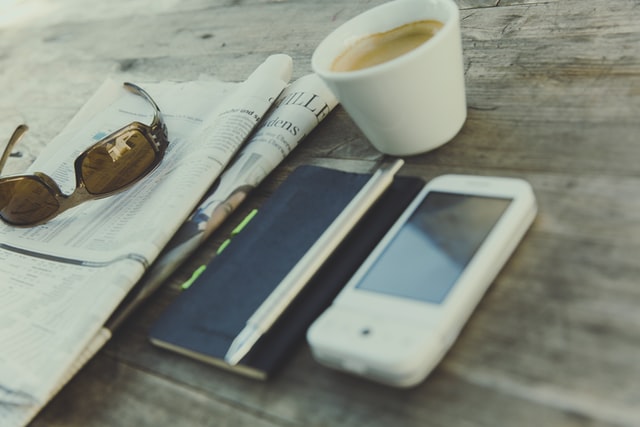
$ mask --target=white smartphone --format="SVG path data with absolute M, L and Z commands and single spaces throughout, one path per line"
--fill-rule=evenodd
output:
M 325 312 L 310 327 L 306 334 L 314 358 L 324 365 L 366 377 L 392 386 L 409 387 L 420 383 L 438 363 L 455 340 L 484 293 L 530 226 L 537 212 L 535 197 L 530 185 L 521 179 L 457 175 L 443 175 L 428 182 L 379 243 Z

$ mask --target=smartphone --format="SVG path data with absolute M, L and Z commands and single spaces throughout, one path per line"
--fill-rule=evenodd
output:
M 331 304 L 314 322 L 307 331 L 307 339 L 314 358 L 321 364 L 368 378 L 386 384 L 399 387 L 411 387 L 425 379 L 451 346 L 485 292 L 530 226 L 537 212 L 537 205 L 531 186 L 523 179 L 458 175 L 443 175 L 428 182 L 367 258 Z

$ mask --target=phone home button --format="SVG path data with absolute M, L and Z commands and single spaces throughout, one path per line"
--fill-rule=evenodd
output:
M 371 335 L 372 333 L 372 332 L 371 328 L 367 327 L 362 327 L 360 330 L 360 335 L 363 337 L 367 337 Z

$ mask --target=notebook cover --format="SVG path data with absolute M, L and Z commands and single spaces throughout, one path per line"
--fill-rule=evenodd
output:
M 248 225 L 236 236 L 222 253 L 212 260 L 197 280 L 174 301 L 153 326 L 150 332 L 150 339 L 154 344 L 251 377 L 265 379 L 277 369 L 304 339 L 307 328 L 328 305 L 424 184 L 419 178 L 396 177 L 392 185 L 359 223 L 268 332 L 264 334 L 238 365 L 230 367 L 223 359 L 232 341 L 245 325 L 246 321 L 301 258 L 370 178 L 369 174 L 357 174 L 314 166 L 301 166 L 290 175 L 264 204 Z

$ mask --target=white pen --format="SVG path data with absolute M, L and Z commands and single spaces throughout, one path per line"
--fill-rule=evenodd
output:
M 345 208 L 267 298 L 257 309 L 247 321 L 245 326 L 232 342 L 225 356 L 225 361 L 231 365 L 237 365 L 248 353 L 261 336 L 268 331 L 289 305 L 362 217 L 392 183 L 395 174 L 405 162 L 401 159 L 396 159 L 393 163 L 381 166 Z

